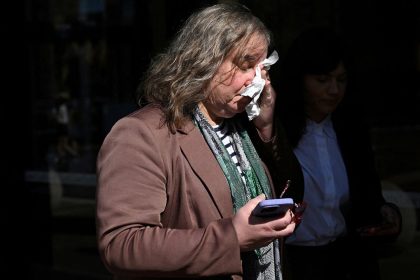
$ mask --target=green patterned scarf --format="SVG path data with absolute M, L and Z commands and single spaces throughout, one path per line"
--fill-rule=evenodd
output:
M 239 122 L 234 119 L 226 119 L 225 121 L 233 139 L 234 148 L 237 153 L 238 160 L 245 177 L 246 185 L 241 177 L 241 175 L 237 169 L 221 140 L 202 114 L 198 108 L 194 116 L 197 125 L 202 133 L 223 171 L 227 179 L 231 192 L 233 203 L 235 213 L 240 208 L 246 204 L 249 200 L 263 193 L 268 197 L 271 197 L 271 191 L 269 182 L 259 157 L 245 129 L 243 129 Z
M 239 163 L 245 178 L 243 181 L 241 175 L 222 142 L 215 131 L 208 122 L 197 106 L 194 115 L 194 120 L 196 125 L 200 130 L 222 169 L 229 185 L 235 213 L 251 199 L 262 193 L 268 198 L 272 198 L 270 184 L 260 159 L 246 131 L 237 118 L 226 119 L 224 120 L 233 139 L 233 145 L 237 155 Z M 278 240 L 269 245 L 248 253 L 242 254 L 243 261 L 244 279 L 282 279 L 280 271 L 280 264 Z

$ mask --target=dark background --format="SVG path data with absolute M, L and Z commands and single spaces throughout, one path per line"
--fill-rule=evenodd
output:
M 25 0 L 19 1 L 5 1 L 0 5 L 1 41 L 0 55 L 1 75 L 1 161 L 3 190 L 1 200 L 3 218 L 1 263 L 11 273 L 32 279 L 109 279 L 109 275 L 101 264 L 96 251 L 94 218 L 95 168 L 96 154 L 105 135 L 116 120 L 136 108 L 136 89 L 141 76 L 153 56 L 164 49 L 184 20 L 197 8 L 218 2 L 214 1 L 157 0 L 151 1 L 119 0 Z M 396 245 L 384 249 L 381 265 L 384 279 L 417 279 L 420 272 L 419 259 L 420 244 L 417 218 L 420 205 L 420 79 L 420 1 L 410 0 L 391 1 L 249 0 L 239 2 L 248 6 L 272 30 L 280 59 L 295 36 L 304 29 L 313 25 L 326 24 L 332 26 L 343 35 L 353 54 L 354 89 L 361 101 L 368 120 L 372 127 L 372 139 L 377 158 L 377 166 L 388 198 L 400 205 L 405 216 L 404 232 Z M 78 147 L 77 155 L 58 155 L 57 150 L 57 131 L 55 119 L 52 113 L 60 96 L 64 96 L 69 110 L 69 137 Z

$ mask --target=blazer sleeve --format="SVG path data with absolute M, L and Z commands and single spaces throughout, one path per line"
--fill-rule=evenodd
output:
M 350 207 L 351 215 L 349 215 L 349 227 L 354 228 L 366 225 L 378 223 L 381 221 L 380 207 L 386 203 L 382 194 L 381 181 L 376 169 L 375 156 L 370 137 L 369 127 L 362 118 L 354 116 L 351 119 L 345 111 L 339 114 L 333 115 L 333 121 L 336 132 L 337 138 L 346 168 L 349 181 L 350 197 L 351 203 Z
M 97 166 L 98 183 L 97 190 L 97 229 L 99 252 L 106 267 L 115 275 L 131 277 L 135 276 L 164 278 L 169 277 L 196 277 L 237 274 L 241 273 L 240 251 L 237 237 L 230 218 L 215 219 L 203 227 L 177 228 L 167 228 L 162 223 L 161 216 L 164 211 L 177 211 L 177 209 L 167 209 L 167 178 L 172 174 L 163 159 L 161 147 L 153 129 L 148 126 L 146 122 L 133 117 L 126 117 L 117 122 L 105 139 L 98 155 Z

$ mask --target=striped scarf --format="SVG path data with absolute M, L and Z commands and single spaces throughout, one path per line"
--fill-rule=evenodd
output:
M 229 119 L 225 119 L 226 124 L 233 140 L 233 145 L 237 155 L 243 174 L 241 175 L 232 160 L 222 141 L 208 122 L 197 106 L 194 115 L 194 120 L 196 125 L 200 130 L 206 141 L 212 151 L 225 175 L 230 189 L 233 205 L 234 214 L 251 199 L 262 193 L 266 195 L 267 198 L 272 197 L 269 181 L 258 155 L 246 131 L 236 118 Z M 244 279 L 258 279 L 265 280 L 282 279 L 280 270 L 279 243 L 277 240 L 270 245 L 242 254 Z M 241 176 L 244 176 L 244 181 Z

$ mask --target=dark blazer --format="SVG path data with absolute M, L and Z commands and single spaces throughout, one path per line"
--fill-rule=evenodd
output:
M 385 202 L 381 189 L 381 183 L 375 168 L 374 154 L 372 149 L 368 127 L 364 125 L 362 120 L 358 120 L 356 114 L 348 114 L 344 111 L 337 111 L 332 116 L 332 120 L 348 176 L 349 182 L 350 199 L 348 205 L 343 205 L 342 210 L 351 234 L 358 227 L 365 225 L 378 223 L 381 221 L 380 208 Z M 289 144 L 284 130 L 279 120 L 276 125 L 277 129 L 277 136 L 273 144 L 264 146 L 258 145 L 257 146 L 263 159 L 266 162 L 272 176 L 273 181 L 276 187 L 281 187 L 288 178 L 292 180 L 291 186 L 285 194 L 285 197 L 292 197 L 297 202 L 303 201 L 304 183 L 302 170 L 290 144 Z
M 188 278 L 211 277 L 240 279 L 242 269 L 239 245 L 232 222 L 233 208 L 229 186 L 219 165 L 199 130 L 190 122 L 173 134 L 162 122 L 163 116 L 161 110 L 154 106 L 147 106 L 120 120 L 115 124 L 105 139 L 99 153 L 97 163 L 98 184 L 97 195 L 97 233 L 100 256 L 108 269 L 114 274 L 116 279 L 135 279 L 175 277 Z
M 349 179 L 349 200 L 346 205 L 342 205 L 341 210 L 346 221 L 348 237 L 341 239 L 338 243 L 342 247 L 338 252 L 346 258 L 345 262 L 351 267 L 351 271 L 357 275 L 370 275 L 373 280 L 378 274 L 377 258 L 375 247 L 394 240 L 398 235 L 383 237 L 361 238 L 357 232 L 358 227 L 379 224 L 382 220 L 380 209 L 382 205 L 387 204 L 399 212 L 397 206 L 384 200 L 382 193 L 380 179 L 376 171 L 374 155 L 370 138 L 369 130 L 362 120 L 358 118 L 358 111 L 346 111 L 344 107 L 332 113 L 332 120 L 338 143 Z M 260 154 L 270 158 L 272 163 L 268 165 L 273 181 L 283 183 L 286 179 L 291 179 L 292 183 L 285 196 L 292 197 L 297 202 L 301 202 L 304 192 L 304 182 L 302 170 L 290 144 L 281 123 L 277 123 L 278 132 L 274 144 L 265 146 L 265 153 Z M 300 257 L 296 256 L 296 252 L 306 254 L 302 251 L 295 251 L 294 246 L 285 246 L 283 262 L 283 279 L 293 279 L 293 271 L 305 268 L 299 264 L 303 261 L 307 263 L 309 267 L 316 262 L 314 254 Z M 268 163 L 268 159 L 263 159 Z M 302 218 L 305 219 L 305 213 Z M 309 250 L 306 252 L 315 252 Z
M 333 125 L 336 132 L 337 139 L 347 172 L 349 182 L 350 202 L 347 209 L 342 210 L 347 222 L 348 228 L 352 234 L 356 228 L 367 225 L 381 223 L 380 207 L 386 203 L 382 194 L 381 183 L 380 179 L 376 170 L 374 154 L 368 127 L 362 119 L 358 119 L 357 114 L 349 112 L 342 110 L 337 110 L 332 116 Z

